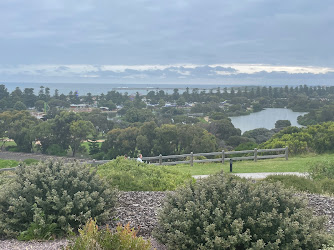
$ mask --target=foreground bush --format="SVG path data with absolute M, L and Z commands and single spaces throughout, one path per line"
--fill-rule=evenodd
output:
M 329 236 L 325 233 L 324 224 L 324 218 L 314 217 L 301 198 L 296 197 L 293 192 L 285 189 L 279 184 L 262 183 L 255 185 L 249 181 L 239 180 L 231 176 L 225 176 L 219 174 L 189 185 L 180 189 L 173 194 L 169 194 L 158 217 L 158 226 L 154 233 L 155 237 L 171 249 L 318 249 L 329 241 Z
M 74 241 L 74 243 L 69 245 L 66 249 L 81 250 L 79 249 L 86 250 L 86 249 L 93 250 L 122 250 L 126 249 L 141 250 L 148 250 L 152 248 L 150 242 L 145 240 L 141 237 L 137 237 L 136 234 L 137 232 L 133 229 L 130 228 L 129 224 L 123 227 L 118 225 L 116 232 L 112 232 L 108 227 L 105 229 L 99 231 L 95 221 L 91 219 L 86 224 L 83 229 L 79 229 L 80 236 Z
M 58 162 L 47 162 L 27 167 L 23 166 L 17 168 L 15 177 L 10 183 L 1 186 L 0 193 L 0 235 L 12 236 L 16 236 L 20 235 L 20 239 L 27 240 L 34 238 L 52 238 L 57 235 L 68 234 L 72 229 L 76 229 L 81 225 L 85 223 L 89 218 L 94 217 L 101 222 L 106 220 L 110 216 L 115 204 L 115 195 L 99 177 L 87 167 L 77 164 L 66 164 Z
M 118 157 L 118 158 L 107 163 L 103 165 L 98 167 L 98 173 L 108 181 L 114 186 L 120 190 L 127 191 L 158 191 L 173 190 L 177 187 L 181 185 L 187 180 L 191 179 L 191 174 L 184 174 L 178 171 L 172 170 L 167 167 L 163 166 L 157 166 L 143 163 L 139 163 L 138 161 L 126 159 L 122 157 Z

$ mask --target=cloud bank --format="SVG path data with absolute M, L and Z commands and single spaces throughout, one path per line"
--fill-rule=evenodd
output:
M 287 79 L 306 80 L 322 79 L 334 80 L 334 68 L 323 67 L 283 66 L 278 66 L 258 64 L 222 64 L 204 65 L 188 64 L 166 65 L 96 65 L 77 64 L 79 65 L 19 65 L 14 67 L 0 66 L 0 70 L 1 80 L 5 82 L 16 81 L 44 81 L 48 82 L 49 79 L 55 79 L 61 82 L 64 79 L 69 82 L 124 83 L 156 83 L 160 82 L 165 83 L 189 82 L 200 83 L 220 83 L 224 80 L 234 80 L 235 83 L 244 83 L 245 80 L 263 80 L 270 84 L 272 79 Z
M 325 78 L 330 76 L 334 67 L 334 14 L 334 5 L 331 0 L 291 0 L 287 1 L 267 0 L 224 1 L 218 0 L 203 1 L 197 0 L 171 0 L 167 1 L 147 0 L 114 1 L 102 0 L 96 1 L 92 0 L 0 0 L 0 80 L 5 81 L 86 81 L 93 79 L 104 81 L 112 79 L 123 81 L 146 81 L 157 82 L 183 80 L 199 80 L 218 81 L 225 79 L 239 78 L 301 77 L 306 75 L 317 78 Z

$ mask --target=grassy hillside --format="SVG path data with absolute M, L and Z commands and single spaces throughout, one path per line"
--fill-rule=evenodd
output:
M 263 160 L 258 160 L 257 162 L 251 161 L 237 161 L 233 162 L 233 173 L 245 173 L 268 172 L 306 172 L 311 165 L 320 161 L 334 161 L 334 154 L 325 154 L 321 155 L 309 154 L 308 155 L 292 157 L 287 161 L 282 158 Z M 204 175 L 216 173 L 222 171 L 229 172 L 229 162 L 225 162 L 225 164 L 217 163 L 195 163 L 192 168 L 189 164 L 170 166 L 168 166 L 172 169 L 176 169 L 180 171 L 185 173 L 189 173 L 192 175 Z

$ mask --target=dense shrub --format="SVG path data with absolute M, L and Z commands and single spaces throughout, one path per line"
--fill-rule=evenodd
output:
M 91 158 L 97 160 L 104 160 L 106 155 L 105 154 L 104 152 L 99 152 L 99 153 L 91 155 Z
M 268 141 L 260 145 L 261 148 L 275 148 L 288 146 L 290 154 L 298 154 L 312 152 L 321 153 L 330 152 L 330 153 L 334 152 L 334 122 L 328 122 L 320 124 L 311 126 L 304 128 L 288 127 L 276 134 Z
M 322 190 L 322 193 L 333 194 L 334 194 L 334 179 L 330 179 L 324 178 L 326 179 L 323 179 L 319 181 L 314 181 L 318 183 L 319 183 L 320 186 Z
M 23 159 L 23 163 L 27 164 L 25 165 L 30 165 L 37 164 L 39 161 L 35 159 L 25 159 L 24 161 Z
M 334 162 L 328 161 L 322 161 L 312 165 L 309 172 L 311 177 L 316 180 L 328 178 L 329 179 L 334 179 Z
M 245 137 L 252 138 L 250 139 L 255 139 L 256 143 L 260 144 L 261 143 L 265 142 L 271 138 L 274 134 L 275 133 L 271 130 L 270 130 L 263 128 L 259 128 L 255 129 L 244 132 L 242 136 Z
M 270 182 L 280 182 L 287 188 L 294 188 L 299 191 L 307 192 L 312 193 L 322 193 L 322 191 L 321 187 L 318 183 L 313 181 L 312 179 L 293 175 L 271 175 L 267 177 L 263 180 Z
M 107 163 L 103 165 L 98 167 L 98 173 L 102 176 L 114 186 L 120 190 L 127 191 L 157 191 L 174 190 L 178 186 L 183 184 L 187 180 L 191 179 L 191 174 L 184 174 L 178 171 L 169 169 L 164 166 L 158 166 L 139 162 L 135 160 L 124 159 L 124 157 L 118 157 L 118 158 Z
M 10 152 L 20 152 L 20 149 L 16 146 L 13 145 L 11 146 L 6 147 L 6 150 Z
M 59 162 L 47 162 L 27 167 L 23 166 L 19 166 L 15 171 L 16 175 L 9 184 L 1 186 L 0 193 L 0 235 L 15 236 L 21 234 L 20 239 L 41 238 L 48 238 L 55 235 L 65 234 L 85 223 L 89 218 L 93 217 L 100 221 L 105 221 L 110 216 L 115 204 L 115 195 L 97 175 L 87 167 L 75 163 L 67 164 Z
M 285 189 L 278 183 L 271 184 L 266 182 L 255 185 L 248 181 L 240 181 L 231 176 L 225 176 L 219 174 L 181 188 L 173 194 L 169 194 L 158 217 L 158 226 L 154 233 L 155 237 L 171 249 L 318 249 L 329 241 L 329 236 L 325 233 L 324 224 L 324 218 L 313 217 L 302 198 L 296 197 L 292 191 Z
M 94 250 L 121 250 L 125 249 L 142 250 L 148 250 L 152 248 L 150 242 L 145 240 L 141 237 L 137 237 L 136 234 L 137 232 L 133 229 L 130 228 L 129 224 L 123 227 L 119 225 L 116 230 L 116 232 L 112 232 L 108 227 L 105 229 L 99 231 L 95 220 L 89 220 L 83 229 L 79 229 L 80 236 L 71 244 L 66 249 L 81 250 L 87 250 L 85 249 Z
M 51 146 L 47 148 L 46 153 L 51 155 L 62 156 L 66 156 L 67 154 L 67 153 L 61 146 L 56 144 L 52 144 Z
M 306 192 L 310 193 L 327 194 L 334 194 L 334 179 L 329 179 L 327 178 L 319 180 L 314 180 L 311 178 L 302 177 L 298 176 L 290 175 L 271 175 L 264 179 L 264 181 L 273 182 L 280 182 L 287 188 L 293 188 L 298 191 Z

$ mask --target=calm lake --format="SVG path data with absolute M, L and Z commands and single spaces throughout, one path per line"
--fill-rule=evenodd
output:
M 278 120 L 289 120 L 292 126 L 302 127 L 297 122 L 297 117 L 305 114 L 308 112 L 294 112 L 290 109 L 278 108 L 269 108 L 262 111 L 243 116 L 231 117 L 232 122 L 235 127 L 240 129 L 243 134 L 246 131 L 258 128 L 265 128 L 270 129 L 275 128 L 275 122 Z

